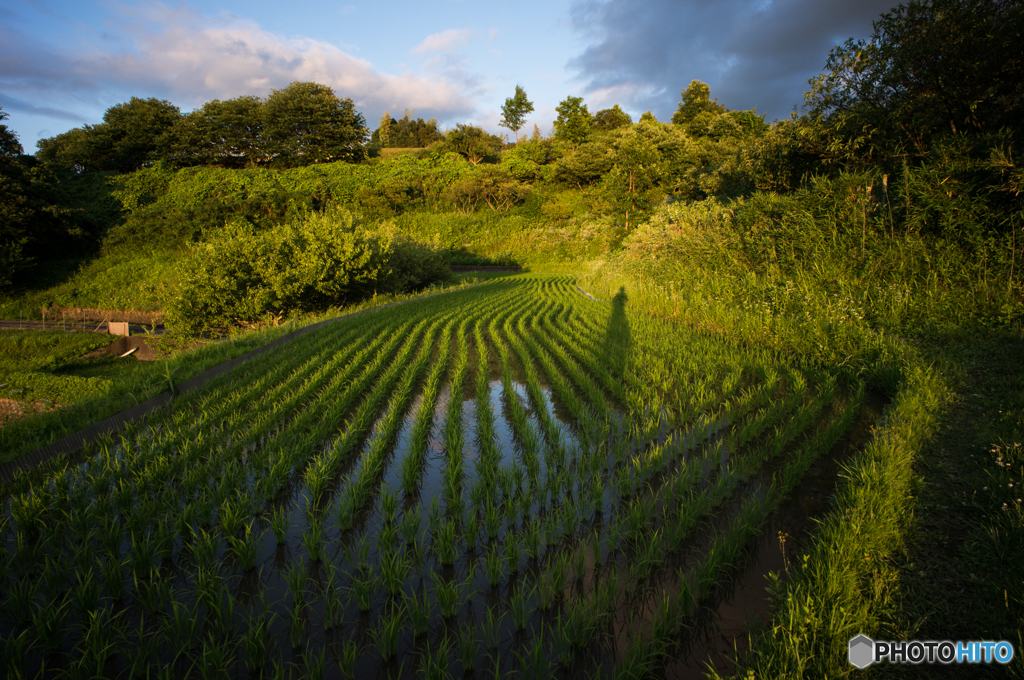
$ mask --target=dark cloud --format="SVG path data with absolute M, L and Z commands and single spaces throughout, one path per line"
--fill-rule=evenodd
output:
M 891 0 L 647 0 L 579 0 L 572 8 L 573 25 L 594 42 L 568 65 L 579 73 L 594 108 L 619 103 L 639 113 L 650 108 L 662 121 L 673 114 L 682 91 L 694 78 L 709 83 L 713 97 L 732 109 L 752 109 L 768 114 L 768 120 L 787 117 L 794 106 L 802 106 L 808 79 L 823 71 L 830 49 L 851 37 L 868 38 L 872 32 L 872 22 L 894 6 Z

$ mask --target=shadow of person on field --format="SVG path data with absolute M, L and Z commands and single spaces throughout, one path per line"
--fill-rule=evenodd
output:
M 630 328 L 626 313 L 626 306 L 628 299 L 624 285 L 612 300 L 612 310 L 606 332 L 603 346 L 604 356 L 611 366 L 614 376 L 618 381 L 623 382 L 632 344 Z

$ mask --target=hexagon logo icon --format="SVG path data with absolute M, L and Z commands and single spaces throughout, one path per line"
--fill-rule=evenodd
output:
M 862 634 L 849 640 L 848 655 L 849 663 L 859 669 L 863 669 L 873 662 L 873 652 L 874 644 L 873 640 Z

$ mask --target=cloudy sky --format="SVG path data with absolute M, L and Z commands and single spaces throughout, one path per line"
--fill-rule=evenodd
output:
M 872 21 L 896 3 L 891 0 L 523 0 L 517 3 L 474 2 L 470 0 L 364 1 L 207 0 L 203 3 L 121 2 L 114 0 L 1 0 L 0 5 L 0 105 L 28 153 L 34 152 L 36 141 L 82 125 L 99 123 L 106 109 L 133 96 L 167 98 L 186 112 L 208 101 L 250 94 L 263 96 L 296 80 L 319 82 L 352 99 L 373 129 L 384 111 L 436 118 L 447 128 L 464 121 L 498 132 L 501 105 L 520 83 L 536 107 L 525 128 L 538 124 L 547 135 L 558 103 L 567 96 L 583 96 L 592 112 L 618 103 L 635 117 L 649 109 L 661 120 L 669 119 L 684 89 L 693 78 L 710 84 L 712 95 L 731 109 L 755 109 L 771 120 L 785 117 L 802 102 L 808 79 L 821 71 L 831 47 L 851 37 L 869 37 Z

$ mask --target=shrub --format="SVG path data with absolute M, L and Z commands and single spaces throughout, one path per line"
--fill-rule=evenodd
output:
M 168 323 L 189 333 L 236 324 L 250 325 L 295 311 L 319 311 L 366 295 L 373 291 L 396 292 L 437 280 L 447 274 L 447 260 L 436 247 L 416 242 L 390 228 L 371 230 L 363 226 L 345 209 L 331 207 L 321 212 L 313 212 L 263 232 L 238 219 L 207 242 L 195 246 L 180 268 L 180 286 L 168 312 Z

